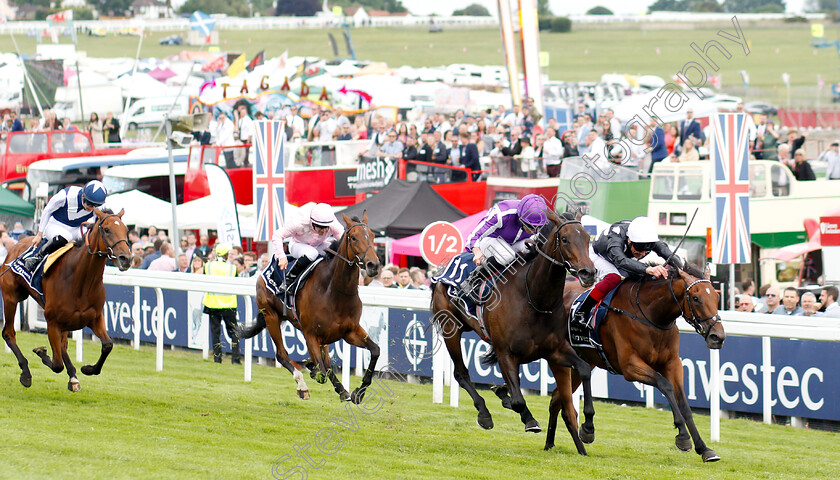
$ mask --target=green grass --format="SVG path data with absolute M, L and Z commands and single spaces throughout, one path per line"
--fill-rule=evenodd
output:
M 0 461 L 0 478 L 174 478 L 271 478 L 272 462 L 285 455 L 296 456 L 295 447 L 309 444 L 313 462 L 324 462 L 320 468 L 308 467 L 309 478 L 453 479 L 578 478 L 655 479 L 676 478 L 755 479 L 778 478 L 836 478 L 840 470 L 838 434 L 756 423 L 748 420 L 722 420 L 720 443 L 711 444 L 723 461 L 704 465 L 697 454 L 680 452 L 675 446 L 670 412 L 596 402 L 596 442 L 588 447 L 589 457 L 579 456 L 561 422 L 554 451 L 543 452 L 544 435 L 525 434 L 516 414 L 502 409 L 491 393 L 483 391 L 496 423 L 495 430 L 483 431 L 475 423 L 476 412 L 463 391 L 459 409 L 431 404 L 431 386 L 383 381 L 393 394 L 389 397 L 382 386 L 374 387 L 383 400 L 380 410 L 365 415 L 356 406 L 340 403 L 331 387 L 309 381 L 312 400 L 297 400 L 293 381 L 285 370 L 254 365 L 252 383 L 243 383 L 241 367 L 204 361 L 194 352 L 166 351 L 164 372 L 156 373 L 153 348 L 115 347 L 100 377 L 81 377 L 82 391 L 74 394 L 66 390 L 67 374 L 53 374 L 30 351 L 47 341 L 44 335 L 21 333 L 17 338 L 32 367 L 33 387 L 25 390 L 18 382 L 19 369 L 12 353 L 0 353 L 0 426 L 4 446 Z M 319 430 L 331 425 L 340 437 L 340 449 L 332 455 L 319 454 L 314 446 Z M 547 427 L 547 398 L 528 396 L 528 402 L 543 427 Z M 348 419 L 348 407 L 354 414 L 358 429 L 353 432 L 330 422 L 332 418 Z M 702 436 L 708 440 L 709 418 L 697 415 L 697 422 Z M 91 363 L 99 353 L 96 344 L 86 343 L 85 358 Z M 290 460 L 278 473 L 293 467 Z M 338 439 L 326 444 L 338 449 Z
M 550 53 L 549 77 L 553 80 L 580 81 L 597 81 L 603 73 L 656 74 L 668 79 L 696 56 L 689 47 L 693 41 L 702 47 L 709 40 L 718 39 L 733 56 L 728 61 L 713 53 L 719 62 L 724 87 L 741 87 L 740 69 L 750 73 L 752 87 L 771 89 L 764 96 L 780 95 L 784 88 L 780 77 L 783 72 L 790 72 L 792 85 L 816 87 L 817 73 L 824 77 L 828 85 L 823 92 L 827 97 L 830 84 L 839 81 L 840 57 L 835 49 L 812 49 L 809 24 L 796 24 L 774 29 L 742 23 L 742 30 L 750 43 L 751 53 L 747 57 L 739 46 L 716 35 L 719 28 L 687 28 L 659 30 L 642 30 L 638 28 L 614 28 L 603 30 L 581 30 L 566 34 L 541 32 L 541 49 Z M 380 29 L 360 28 L 352 32 L 356 52 L 360 59 L 384 61 L 391 65 L 433 66 L 457 63 L 472 63 L 482 65 L 501 65 L 504 61 L 498 29 L 454 30 L 431 34 L 424 29 Z M 223 30 L 220 34 L 221 50 L 246 52 L 251 57 L 264 48 L 268 57 L 277 56 L 287 49 L 291 55 L 308 55 L 333 58 L 325 30 L 290 30 L 244 31 Z M 93 57 L 133 57 L 137 48 L 138 37 L 112 35 L 104 38 L 80 36 L 78 48 Z M 159 46 L 159 39 L 177 32 L 150 32 L 143 42 L 142 56 L 163 58 L 190 47 Z M 22 52 L 28 54 L 35 53 L 35 39 L 17 35 Z M 8 34 L 0 37 L 0 51 L 13 52 L 14 47 Z M 836 25 L 827 25 L 826 37 L 833 41 L 838 35 Z M 341 40 L 341 30 L 335 29 L 331 32 Z M 340 40 L 340 52 L 345 55 L 344 45 Z

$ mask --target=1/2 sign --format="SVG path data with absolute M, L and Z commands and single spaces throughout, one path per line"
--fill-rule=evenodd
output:
M 420 252 L 425 261 L 432 265 L 443 265 L 457 255 L 462 252 L 464 243 L 463 238 L 460 232 L 451 222 L 439 221 L 431 224 L 426 227 L 421 234 Z

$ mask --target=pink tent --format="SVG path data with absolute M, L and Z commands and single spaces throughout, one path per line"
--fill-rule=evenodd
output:
M 420 249 L 421 234 L 416 234 L 411 236 L 392 242 L 391 247 L 391 263 L 398 264 L 396 255 L 421 256 Z M 453 225 L 460 231 L 465 242 L 476 226 L 486 215 L 487 210 L 483 211 L 453 222 Z
M 147 73 L 150 76 L 156 80 L 165 83 L 166 80 L 177 75 L 175 72 L 168 68 L 163 69 L 163 68 L 158 67 L 153 70 Z

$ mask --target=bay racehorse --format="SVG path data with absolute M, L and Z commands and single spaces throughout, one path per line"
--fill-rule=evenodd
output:
M 69 378 L 68 390 L 79 391 L 80 387 L 75 368 L 67 352 L 68 332 L 88 327 L 101 341 L 100 357 L 94 365 L 84 365 L 80 371 L 86 375 L 98 375 L 114 345 L 107 332 L 103 311 L 106 295 L 103 278 L 106 259 L 113 261 L 122 272 L 130 268 L 131 252 L 127 237 L 128 228 L 121 220 L 124 210 L 117 215 L 106 209 L 94 209 L 96 219 L 92 226 L 88 224 L 81 226 L 88 228 L 83 236 L 84 243 L 78 244 L 58 258 L 45 274 L 42 281 L 44 300 L 19 276 L 8 272 L 10 267 L 6 266 L 0 279 L 0 286 L 3 295 L 5 324 L 2 336 L 15 355 L 21 369 L 20 382 L 25 387 L 31 386 L 31 375 L 27 361 L 16 342 L 14 326 L 14 317 L 19 303 L 31 295 L 44 309 L 44 314 L 47 324 L 47 333 L 52 352 L 52 359 L 48 356 L 44 346 L 33 349 L 46 366 L 59 373 L 66 367 Z M 10 250 L 6 260 L 8 265 L 32 245 L 30 237 L 23 239 Z
M 704 338 L 708 349 L 720 349 L 725 339 L 725 333 L 718 314 L 719 297 L 712 285 L 694 265 L 686 263 L 684 270 L 669 268 L 669 276 L 665 279 L 642 278 L 621 284 L 610 303 L 609 310 L 599 327 L 599 333 L 609 366 L 592 348 L 577 348 L 578 354 L 591 364 L 606 369 L 610 367 L 629 381 L 636 381 L 656 387 L 668 400 L 678 432 L 674 443 L 681 451 L 689 451 L 693 439 L 695 450 L 706 462 L 720 460 L 719 456 L 704 443 L 697 429 L 684 391 L 683 368 L 679 355 L 679 331 L 676 327 L 677 318 L 682 317 Z M 549 411 L 550 416 L 545 449 L 553 447 L 559 402 L 552 398 Z M 570 383 L 572 392 L 581 382 L 574 372 L 566 368 L 561 377 L 555 375 L 557 383 Z M 564 296 L 566 312 L 582 290 L 570 282 Z M 587 422 L 581 428 L 582 437 L 594 438 L 594 426 Z
M 242 338 L 251 338 L 267 327 L 277 352 L 276 359 L 292 374 L 298 385 L 298 395 L 303 399 L 309 398 L 309 392 L 302 375 L 292 364 L 284 346 L 281 325 L 283 321 L 288 321 L 303 333 L 311 358 L 308 364 L 311 374 L 319 383 L 324 383 L 328 377 L 342 401 L 351 400 L 357 403 L 362 401 L 366 388 L 370 385 L 374 369 L 380 353 L 379 347 L 359 324 L 362 311 L 362 303 L 358 295 L 359 268 L 364 268 L 370 277 L 376 277 L 380 268 L 380 262 L 373 244 L 374 234 L 367 225 L 367 212 L 361 220 L 342 215 L 347 228 L 333 256 L 316 265 L 309 278 L 295 296 L 299 319 L 283 305 L 282 301 L 267 288 L 261 276 L 257 283 L 257 303 L 259 310 L 256 322 L 243 331 Z M 352 345 L 368 349 L 372 355 L 359 388 L 350 395 L 331 369 L 328 346 L 342 339 Z
M 591 367 L 573 351 L 566 334 L 567 324 L 556 319 L 563 311 L 562 301 L 567 271 L 577 275 L 583 285 L 591 285 L 595 279 L 596 270 L 588 255 L 589 235 L 580 223 L 580 214 L 565 213 L 560 217 L 551 212 L 547 212 L 550 223 L 542 232 L 549 232 L 537 247 L 538 257 L 524 265 L 514 264 L 502 273 L 495 293 L 499 300 L 493 304 L 489 302 L 482 307 L 487 331 L 493 348 L 486 358 L 492 361 L 497 360 L 510 395 L 510 408 L 517 412 L 529 432 L 540 432 L 540 427 L 528 409 L 520 389 L 519 366 L 544 357 L 552 371 L 559 371 L 564 367 L 573 366 L 584 380 L 586 389 L 585 412 L 594 415 L 588 383 Z M 434 287 L 432 297 L 433 318 L 444 338 L 444 342 L 454 363 L 454 377 L 470 395 L 478 412 L 477 424 L 486 429 L 493 428 L 493 421 L 484 401 L 472 383 L 462 357 L 461 338 L 464 332 L 473 331 L 484 337 L 481 327 L 473 317 L 466 314 L 452 302 L 447 292 L 449 286 L 438 282 Z M 570 432 L 580 453 L 586 454 L 575 427 Z M 497 390 L 497 394 L 507 406 L 506 390 Z

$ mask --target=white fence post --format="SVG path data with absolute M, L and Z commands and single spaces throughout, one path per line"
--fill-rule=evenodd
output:
M 157 302 L 157 308 L 160 309 L 160 314 L 158 317 L 158 322 L 155 329 L 156 333 L 156 371 L 161 372 L 163 369 L 164 333 L 165 313 L 162 289 L 159 287 L 155 287 Z
M 449 358 L 447 358 L 447 368 L 450 372 L 451 377 L 450 388 L 450 407 L 459 407 L 459 402 L 460 386 L 459 382 L 455 379 L 454 370 L 454 362 Z
M 434 338 L 432 344 L 433 344 L 432 365 L 432 402 L 436 404 L 443 404 L 444 377 L 447 376 L 445 372 L 449 367 L 448 359 L 443 348 L 434 348 L 442 346 L 442 339 L 436 327 L 433 331 Z
M 762 388 L 763 410 L 763 422 L 770 425 L 772 421 L 772 372 L 771 349 L 771 338 L 766 336 L 762 338 Z
M 548 383 L 549 371 L 546 359 L 540 359 L 540 395 L 544 396 L 548 395 Z
M 710 349 L 710 419 L 711 423 L 710 430 L 710 440 L 716 442 L 720 442 L 720 419 L 721 415 L 720 408 L 720 362 L 719 355 L 720 351 L 717 349 Z
M 252 358 L 253 354 L 252 347 L 252 338 L 247 338 L 244 343 L 244 360 L 243 364 L 244 368 L 244 381 L 249 383 L 252 379 Z M 245 307 L 245 315 L 247 319 L 252 318 L 252 305 L 250 297 L 246 297 Z
M 352 369 L 351 362 L 351 349 L 352 345 L 347 342 L 345 339 L 336 344 L 338 346 L 342 343 L 344 344 L 343 348 L 341 352 L 342 372 L 342 383 L 345 387 L 349 389 L 350 385 L 351 369 Z
M 134 304 L 132 310 L 132 314 L 134 321 L 134 335 L 133 346 L 135 350 L 140 350 L 140 336 L 142 325 L 141 327 L 140 312 L 141 311 L 140 304 L 140 286 L 133 286 L 134 294 Z
M 81 329 L 73 332 L 73 338 L 76 344 L 76 362 L 83 363 L 83 332 Z
M 647 408 L 654 408 L 654 387 L 650 385 L 644 385 L 645 399 L 645 403 Z

